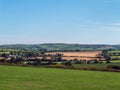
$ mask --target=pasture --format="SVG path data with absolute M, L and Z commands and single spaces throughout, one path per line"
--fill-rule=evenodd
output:
M 116 60 L 119 59 L 120 61 L 120 50 L 115 50 L 113 51 L 109 51 L 108 53 L 110 56 L 112 60 Z
M 105 72 L 91 71 L 77 70 L 59 69 L 45 68 L 29 67 L 11 66 L 0 66 L 0 90 L 119 90 L 120 88 L 120 73 L 112 72 Z
M 116 66 L 120 66 L 120 60 L 115 60 L 111 61 L 111 63 L 106 63 L 104 60 L 102 64 L 73 64 L 73 66 L 76 66 L 82 68 L 80 67 L 84 68 L 84 67 L 88 68 L 92 68 L 103 69 L 110 65 Z

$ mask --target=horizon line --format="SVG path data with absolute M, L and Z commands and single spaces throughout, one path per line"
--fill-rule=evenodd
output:
M 85 45 L 120 45 L 120 44 L 107 44 L 103 43 L 105 44 L 101 43 L 97 44 L 99 43 L 10 43 L 8 44 L 0 44 L 0 46 L 5 45 L 37 45 L 50 44 L 71 44 L 72 46 L 72 44 Z

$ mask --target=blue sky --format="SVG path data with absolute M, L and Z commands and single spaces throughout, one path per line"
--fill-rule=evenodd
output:
M 0 0 L 0 44 L 29 44 L 50 43 L 70 43 L 89 44 L 120 44 L 120 39 L 119 41 L 120 35 L 120 0 Z

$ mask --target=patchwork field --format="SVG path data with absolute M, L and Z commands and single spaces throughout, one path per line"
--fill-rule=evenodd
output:
M 113 51 L 109 51 L 108 54 L 110 55 L 112 60 L 116 60 L 119 59 L 120 61 L 120 50 L 115 50 Z
M 120 88 L 120 73 L 112 72 L 104 72 L 92 71 L 74 70 L 60 69 L 42 68 L 27 67 L 11 66 L 0 66 L 0 90 L 119 90 Z
M 81 60 L 90 60 L 99 59 L 95 57 L 98 56 L 96 55 L 103 53 L 100 51 L 87 51 L 83 52 L 84 51 L 80 52 L 50 52 L 45 54 L 57 54 L 55 53 L 63 54 L 62 59 L 68 60 L 72 60 L 76 59 Z

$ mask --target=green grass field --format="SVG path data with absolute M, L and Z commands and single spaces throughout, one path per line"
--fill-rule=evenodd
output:
M 120 53 L 120 50 L 116 50 L 114 51 L 109 51 L 109 53 Z
M 0 52 L 0 54 L 9 54 L 9 52 Z
M 11 66 L 0 66 L 0 90 L 119 90 L 120 88 L 120 73 L 112 72 L 103 72 L 93 71 L 75 70 L 61 69 L 43 68 L 29 67 Z
M 120 66 L 120 60 L 111 60 L 111 63 L 106 63 L 106 61 L 102 61 L 104 62 L 101 64 L 73 64 L 73 66 L 81 67 L 85 67 L 89 68 L 93 67 L 94 68 L 102 69 L 106 68 L 106 67 L 111 65 L 116 66 Z

